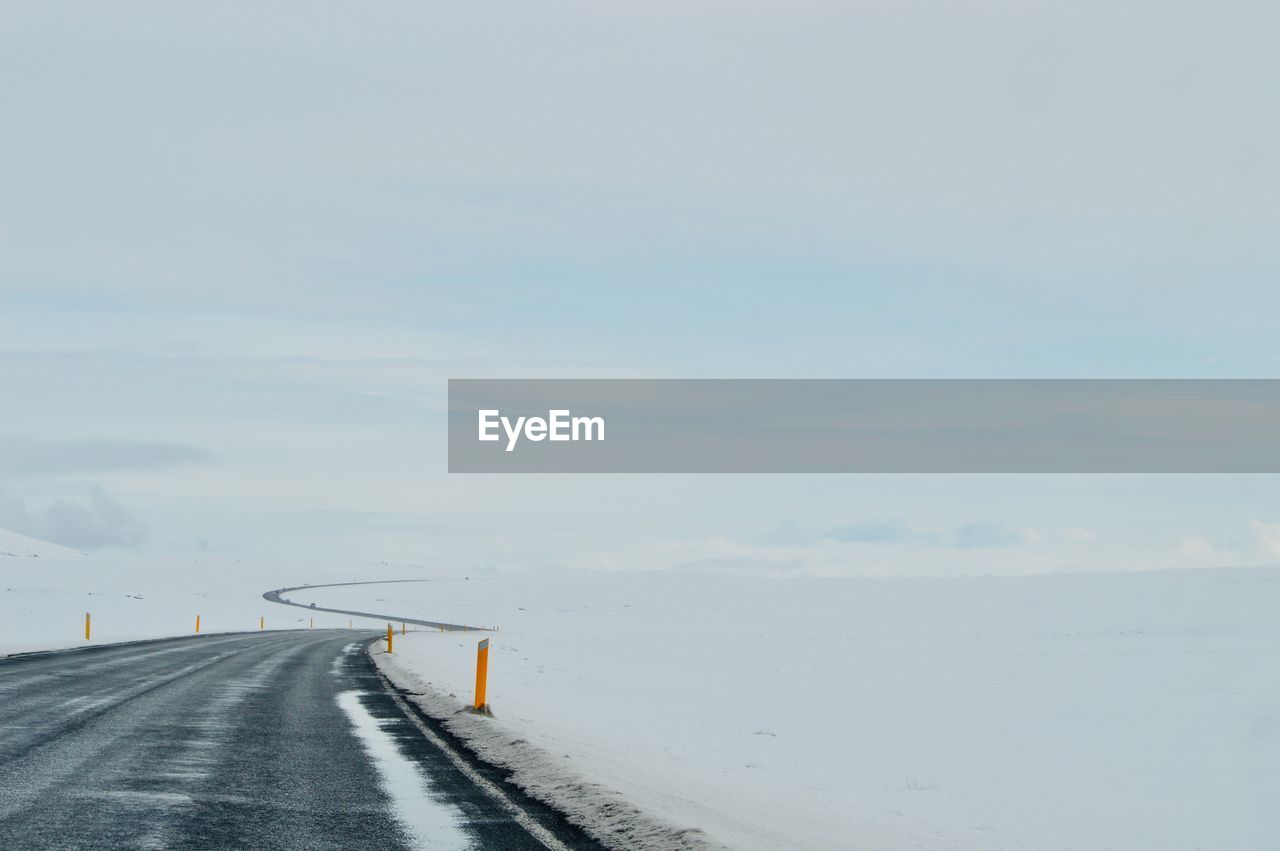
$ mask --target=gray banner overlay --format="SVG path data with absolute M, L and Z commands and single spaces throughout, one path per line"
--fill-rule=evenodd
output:
M 522 380 L 450 379 L 449 384 L 449 471 L 461 473 L 1280 473 L 1280 380 L 852 380 L 550 379 Z

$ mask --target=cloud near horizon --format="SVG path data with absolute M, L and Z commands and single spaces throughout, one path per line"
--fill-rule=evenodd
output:
M 962 549 L 1006 547 L 1037 541 L 1043 536 L 1038 531 L 1008 524 L 985 522 L 970 522 L 946 529 L 934 530 L 918 528 L 899 518 L 885 519 L 874 518 L 848 522 L 828 528 L 808 528 L 793 522 L 781 525 L 764 537 L 766 543 L 785 546 L 814 544 L 823 541 L 891 545 L 916 545 Z M 1092 535 L 1082 530 L 1065 530 L 1060 537 L 1078 542 L 1091 540 Z
M 1254 520 L 1251 525 L 1259 545 L 1268 555 L 1280 559 L 1280 523 L 1270 524 Z
M 42 512 L 31 512 L 22 500 L 0 493 L 0 526 L 31 537 L 78 549 L 96 549 L 109 546 L 132 548 L 144 544 L 148 536 L 148 527 L 126 507 L 109 496 L 99 487 L 92 487 L 85 502 L 57 498 Z

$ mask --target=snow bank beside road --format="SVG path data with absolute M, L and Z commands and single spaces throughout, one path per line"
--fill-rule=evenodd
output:
M 441 723 L 484 761 L 511 771 L 511 780 L 529 795 L 556 808 L 576 824 L 608 846 L 632 851 L 698 851 L 722 848 L 719 844 L 707 840 L 700 829 L 673 825 L 630 804 L 616 792 L 577 774 L 573 768 L 564 764 L 565 755 L 551 754 L 521 738 L 514 738 L 510 730 L 466 709 L 455 694 L 445 694 L 420 677 L 418 670 L 424 657 L 421 651 L 427 643 L 417 634 L 411 637 L 396 635 L 395 654 L 385 654 L 383 642 L 376 644 L 372 656 L 384 673 L 422 712 Z
M 1280 833 L 1280 815 L 1270 803 L 1280 792 L 1280 622 L 1280 570 L 1257 569 L 975 579 L 831 580 L 623 574 L 521 575 L 397 587 L 395 608 L 452 621 L 494 622 L 488 691 L 495 719 L 455 714 L 472 699 L 477 634 L 420 632 L 397 638 L 393 669 L 429 690 L 424 707 L 497 762 L 516 741 L 545 758 L 538 770 L 564 766 L 563 782 L 592 784 L 666 823 L 703 829 L 706 840 L 744 849 L 836 847 L 874 849 L 1123 849 L 1262 848 Z M 369 605 L 387 590 L 372 587 L 316 590 L 317 599 Z M 544 772 L 538 779 L 553 796 L 557 790 Z

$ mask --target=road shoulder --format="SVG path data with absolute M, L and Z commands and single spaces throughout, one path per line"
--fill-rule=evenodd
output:
M 672 825 L 627 803 L 620 794 L 577 774 L 548 753 L 522 739 L 518 732 L 504 726 L 499 719 L 476 714 L 454 696 L 437 690 L 399 656 L 386 653 L 380 641 L 369 643 L 367 652 L 387 682 L 424 723 L 490 779 L 538 806 L 547 807 L 606 847 L 639 851 L 708 851 L 725 847 L 708 839 L 700 829 Z

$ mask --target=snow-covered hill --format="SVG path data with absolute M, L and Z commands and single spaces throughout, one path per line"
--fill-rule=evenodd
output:
M 43 557 L 48 558 L 83 557 L 84 553 L 63 546 L 39 539 L 30 537 L 7 529 L 0 528 L 0 558 L 20 557 L 24 558 Z
M 498 572 L 469 578 L 405 565 L 262 561 L 215 557 L 141 558 L 104 553 L 91 557 L 0 558 L 0 654 L 192 633 L 199 615 L 202 632 L 354 627 L 353 642 L 385 628 L 386 620 L 283 607 L 261 598 L 266 588 L 381 578 L 430 578 L 421 584 L 308 588 L 300 603 L 502 627 L 486 635 L 419 631 L 396 637 L 394 655 L 377 657 L 460 736 L 519 773 L 517 778 L 599 828 L 633 829 L 626 848 L 644 847 L 636 835 L 651 816 L 701 839 L 738 849 L 866 848 L 878 851 L 1032 849 L 1276 849 L 1280 814 L 1275 805 L 1280 746 L 1280 568 L 1088 573 L 1055 576 L 862 579 L 756 577 L 671 570 L 644 573 L 565 571 Z M 492 640 L 488 692 L 495 719 L 457 712 L 473 695 L 477 640 Z M 92 641 L 84 640 L 84 614 L 92 613 Z M 661 834 L 649 847 L 682 847 Z

